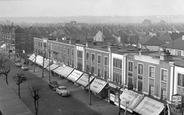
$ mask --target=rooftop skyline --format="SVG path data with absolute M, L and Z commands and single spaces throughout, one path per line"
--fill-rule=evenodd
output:
M 35 17 L 46 16 L 57 17 L 76 16 L 140 16 L 161 15 L 184 15 L 184 1 L 182 0 L 0 0 L 0 17 Z

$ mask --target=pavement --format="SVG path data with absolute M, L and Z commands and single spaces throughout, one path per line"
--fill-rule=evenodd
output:
M 0 109 L 2 113 L 2 115 L 33 115 L 32 113 L 27 106 L 23 103 L 21 99 L 19 99 L 18 95 L 14 93 L 11 89 L 5 82 L 6 81 L 1 78 L 3 77 L 0 77 Z

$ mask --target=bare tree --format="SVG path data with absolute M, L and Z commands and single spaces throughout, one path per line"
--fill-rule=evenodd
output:
M 20 84 L 23 83 L 24 79 L 24 74 L 22 73 L 17 73 L 17 75 L 13 77 L 13 78 L 18 86 L 18 94 L 19 98 L 21 98 L 20 93 Z
M 39 100 L 41 95 L 41 91 L 43 87 L 42 86 L 42 82 L 38 81 L 34 81 L 36 82 L 33 82 L 29 85 L 28 90 L 28 92 L 30 95 L 34 100 L 35 114 L 36 115 L 38 115 L 39 105 Z
M 8 75 L 10 71 L 10 60 L 8 59 L 7 58 L 5 55 L 0 55 L 0 75 L 5 75 L 5 77 L 7 85 L 8 85 Z

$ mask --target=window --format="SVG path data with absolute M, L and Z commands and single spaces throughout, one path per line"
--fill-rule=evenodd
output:
M 167 70 L 161 69 L 161 80 L 163 81 L 167 81 L 167 73 L 168 75 Z
M 149 93 L 150 95 L 154 95 L 154 86 L 150 84 L 149 87 Z
M 143 75 L 143 65 L 142 64 L 138 64 L 138 73 L 139 75 Z
M 150 66 L 149 69 L 149 77 L 154 78 L 155 74 L 155 68 Z
M 108 65 L 108 58 L 107 57 L 103 57 L 105 58 L 105 65 Z
M 70 48 L 68 48 L 68 56 L 70 53 Z
M 181 86 L 182 86 L 182 75 L 178 73 L 178 85 Z
M 139 80 L 138 83 L 138 91 L 142 92 L 142 81 Z
M 118 68 L 122 68 L 122 60 L 113 58 L 113 66 Z
M 113 72 L 113 81 L 119 84 L 121 84 L 122 78 L 121 79 L 121 74 L 119 73 Z
M 161 92 L 161 99 L 164 100 L 166 99 L 166 89 L 163 89 L 162 87 Z
M 178 51 L 177 54 L 179 56 L 181 56 L 181 51 Z
M 104 69 L 104 78 L 107 79 L 108 78 L 107 73 L 106 69 L 105 71 Z
M 130 62 L 129 60 L 128 65 L 128 71 L 132 72 L 133 70 L 133 62 Z
M 101 71 L 99 67 L 98 70 L 98 76 L 101 76 Z
M 89 59 L 89 53 L 87 51 L 86 55 L 86 59 Z
M 71 53 L 72 57 L 74 54 L 74 49 L 72 48 Z
M 82 58 L 82 51 L 77 51 L 77 57 Z
M 98 55 L 98 63 L 101 63 L 101 57 L 102 56 Z
M 95 55 L 93 53 L 92 55 L 92 61 L 96 60 L 95 59 Z

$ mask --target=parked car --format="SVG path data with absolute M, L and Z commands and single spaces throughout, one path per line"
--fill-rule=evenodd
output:
M 27 71 L 29 69 L 26 65 L 22 65 L 21 69 L 25 71 Z
M 68 96 L 70 96 L 70 92 L 68 91 L 66 86 L 58 86 L 58 88 L 56 88 L 56 92 L 63 97 Z
M 19 62 L 15 62 L 15 66 L 20 67 L 23 65 Z
M 51 89 L 55 91 L 56 89 L 59 85 L 57 81 L 52 81 L 48 84 Z

